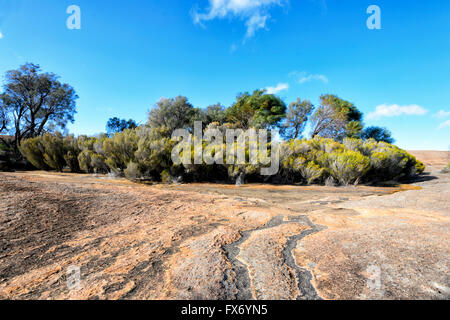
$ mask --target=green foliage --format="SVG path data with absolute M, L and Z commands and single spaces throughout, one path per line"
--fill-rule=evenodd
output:
M 202 119 L 202 114 L 201 110 L 195 108 L 189 103 L 187 97 L 179 96 L 174 99 L 168 99 L 164 98 L 159 101 L 149 113 L 148 125 L 153 128 L 166 128 L 170 135 L 174 130 L 183 128 L 188 129 L 192 128 L 194 121 Z
M 74 136 L 68 136 L 64 137 L 61 133 L 57 132 L 54 134 L 47 133 L 42 136 L 24 140 L 20 146 L 20 150 L 30 163 L 37 168 L 43 170 L 53 169 L 62 172 L 65 167 L 68 166 L 72 172 L 80 172 L 78 157 L 80 150 L 78 147 L 78 143 Z
M 86 149 L 87 150 L 83 150 L 78 156 L 78 160 L 80 169 L 85 172 L 88 173 L 92 173 L 94 172 L 94 168 L 92 164 L 92 156 L 94 155 L 93 151 Z
M 220 104 L 215 104 L 217 105 L 212 105 L 207 107 L 205 111 L 206 124 L 215 123 L 222 124 L 226 122 L 226 108 L 224 107 Z
M 130 119 L 129 120 L 121 119 L 114 117 L 115 118 L 110 118 L 107 123 L 106 128 L 108 134 L 112 134 L 122 132 L 126 129 L 134 129 L 138 126 L 134 120 Z
M 79 164 L 81 170 L 87 173 L 105 173 L 109 171 L 106 163 L 106 159 L 104 155 L 103 148 L 103 142 L 107 139 L 107 135 L 102 135 L 98 137 L 93 137 L 81 136 L 77 138 L 78 143 L 78 147 L 81 151 L 78 156 L 78 160 Z
M 45 170 L 51 169 L 46 163 L 44 159 L 44 147 L 42 146 L 40 137 L 36 137 L 34 138 L 30 138 L 23 141 L 22 142 L 19 149 L 22 154 L 32 165 L 38 169 Z
M 28 138 L 33 138 L 39 136 L 46 132 L 52 132 L 58 128 L 65 129 L 67 123 L 74 121 L 74 116 L 76 112 L 76 106 L 75 102 L 78 97 L 75 91 L 70 85 L 59 82 L 58 76 L 52 73 L 43 73 L 37 64 L 27 63 L 17 69 L 6 72 L 5 79 L 4 92 L 0 94 L 0 132 L 5 131 L 14 133 L 14 146 L 18 148 L 22 140 Z M 52 159 L 56 154 L 48 155 L 48 161 L 59 168 L 59 159 Z
M 331 106 L 326 105 L 324 106 L 320 106 L 311 117 L 311 122 L 312 130 L 311 137 L 314 138 L 317 136 L 340 139 L 345 135 L 346 117 L 342 114 L 336 112 Z
M 450 173 L 450 164 L 449 162 L 445 168 L 443 168 L 441 172 L 444 173 Z
M 321 178 L 325 171 L 326 170 L 313 162 L 311 161 L 301 167 L 301 171 L 303 176 L 306 180 L 308 184 L 310 184 L 315 181 Z
M 366 173 L 370 168 L 370 159 L 364 156 L 360 153 L 355 151 L 348 150 L 343 152 L 334 152 L 329 155 L 329 167 L 331 175 L 338 180 L 341 184 L 346 185 L 353 184 L 358 184 Z
M 424 169 L 423 164 L 411 155 L 395 146 L 384 143 L 379 143 L 372 139 L 365 141 L 359 139 L 347 138 L 341 143 L 325 138 L 317 137 L 310 140 L 292 140 L 283 144 L 280 153 L 282 181 L 289 182 L 293 179 L 298 182 L 303 181 L 311 183 L 310 179 L 317 172 L 315 181 L 322 182 L 329 180 L 330 176 L 344 185 L 353 183 L 390 180 L 396 180 L 422 173 Z
M 362 119 L 362 114 L 353 104 L 334 95 L 327 94 L 320 96 L 321 104 L 324 105 L 332 106 L 334 110 L 338 113 L 345 115 L 347 121 L 349 122 L 353 121 L 360 122 Z
M 426 167 L 425 166 L 422 162 L 414 158 L 415 163 L 414 166 L 414 170 L 412 174 L 412 175 L 416 175 L 420 174 L 424 172 Z
M 41 138 L 41 143 L 44 149 L 44 160 L 47 165 L 51 168 L 60 172 L 62 172 L 66 164 L 64 157 L 65 154 L 64 149 L 63 137 L 59 132 L 54 135 L 46 133 Z
M 80 168 L 78 160 L 78 155 L 79 155 L 81 151 L 78 146 L 78 142 L 76 138 L 72 135 L 69 135 L 63 138 L 64 155 L 64 159 L 69 168 L 70 168 L 71 172 L 80 172 Z
M 363 129 L 363 126 L 361 122 L 359 121 L 351 121 L 347 123 L 345 129 L 345 133 L 346 137 L 353 138 L 361 138 Z
M 361 137 L 363 127 L 362 120 L 362 114 L 353 104 L 334 95 L 323 95 L 320 97 L 321 105 L 312 116 L 312 136 L 313 138 L 318 135 L 340 141 L 346 137 L 350 137 L 357 138 Z
M 422 173 L 425 168 L 421 162 L 416 160 L 416 158 L 405 151 L 397 147 L 384 142 L 380 142 L 370 145 L 374 148 L 370 150 L 370 158 L 373 171 L 371 175 L 375 178 L 382 180 L 386 180 L 391 179 L 396 180 L 405 177 L 407 177 Z
M 294 139 L 300 139 L 304 130 L 309 117 L 313 111 L 314 107 L 312 103 L 308 100 L 302 101 L 299 97 L 296 102 L 290 103 L 285 122 L 282 127 L 283 135 L 287 140 Z
M 175 174 L 175 168 L 172 168 L 171 152 L 173 147 L 175 146 L 175 142 L 170 139 L 166 128 L 155 128 L 141 127 L 137 129 L 137 135 L 138 139 L 137 148 L 134 154 L 134 158 L 139 167 L 139 173 L 146 179 L 161 180 L 161 174 L 165 169 L 168 172 Z
M 378 142 L 373 139 L 364 140 L 353 138 L 345 138 L 342 143 L 318 136 L 313 139 L 293 139 L 280 143 L 280 171 L 276 177 L 261 176 L 262 160 L 271 154 L 271 142 L 266 145 L 269 154 L 264 156 L 259 155 L 258 165 L 250 162 L 250 142 L 246 140 L 245 146 L 239 148 L 235 140 L 236 152 L 230 158 L 224 157 L 223 164 L 206 165 L 204 158 L 202 164 L 175 165 L 171 160 L 171 151 L 178 142 L 170 140 L 167 128 L 152 128 L 144 125 L 135 129 L 127 130 L 109 137 L 105 135 L 94 137 L 81 136 L 77 138 L 70 136 L 64 137 L 58 133 L 24 140 L 20 150 L 35 167 L 46 170 L 52 169 L 61 171 L 67 166 L 73 171 L 81 170 L 87 173 L 111 172 L 134 181 L 148 180 L 170 182 L 175 180 L 192 181 L 234 181 L 240 176 L 249 181 L 265 182 L 269 179 L 285 183 L 302 183 L 307 184 L 318 183 L 333 185 L 337 182 L 342 185 L 356 184 L 366 182 L 396 180 L 423 172 L 424 166 L 411 155 L 399 148 L 384 142 Z M 226 155 L 226 143 L 217 146 L 211 155 L 221 154 Z M 234 125 L 211 123 L 208 127 L 223 130 Z M 235 161 L 240 151 L 245 155 L 245 163 L 237 165 Z M 194 147 L 189 147 L 186 152 L 194 164 Z M 202 140 L 203 151 L 209 146 L 209 141 Z
M 282 144 L 280 157 L 281 165 L 281 174 L 284 182 L 291 182 L 292 178 L 296 182 L 302 181 L 309 184 L 313 183 L 315 181 L 322 182 L 328 176 L 327 161 L 326 153 L 336 150 L 340 150 L 341 146 L 340 144 L 330 139 L 316 137 L 315 139 L 309 140 L 291 140 L 287 143 Z
M 227 111 L 227 121 L 235 124 L 240 128 L 247 129 L 251 127 L 258 128 L 266 128 L 278 125 L 285 116 L 286 112 L 286 105 L 280 98 L 272 94 L 266 94 L 265 90 L 255 90 L 251 95 L 247 92 L 242 94 L 237 97 L 237 101 Z
M 129 163 L 135 161 L 135 153 L 138 148 L 138 139 L 136 130 L 125 130 L 124 132 L 117 133 L 110 138 L 103 141 L 102 150 L 106 158 L 106 164 L 114 173 L 118 174 L 122 174 L 126 168 Z
M 366 140 L 371 139 L 373 139 L 379 142 L 385 142 L 391 144 L 392 144 L 396 141 L 392 138 L 392 136 L 391 132 L 388 129 L 379 127 L 372 126 L 365 129 L 362 133 L 362 139 Z

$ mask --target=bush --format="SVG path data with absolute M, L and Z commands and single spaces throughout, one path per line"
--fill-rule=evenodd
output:
M 78 156 L 78 160 L 80 169 L 85 172 L 88 173 L 93 173 L 94 171 L 94 169 L 92 165 L 92 156 L 95 154 L 90 150 L 83 150 Z
M 41 140 L 40 136 L 35 138 L 32 138 L 24 140 L 19 147 L 20 151 L 25 158 L 36 168 L 42 170 L 48 170 L 51 168 L 47 164 L 44 159 L 44 154 L 45 154 L 43 145 L 41 144 Z
M 66 162 L 64 158 L 65 154 L 64 149 L 63 136 L 59 133 L 53 134 L 45 133 L 41 138 L 41 143 L 43 147 L 44 151 L 44 160 L 47 165 L 52 169 L 62 172 L 64 167 L 66 166 Z
M 178 169 L 173 166 L 171 158 L 171 153 L 172 149 L 175 145 L 175 142 L 171 140 L 166 129 L 156 129 L 143 126 L 137 129 L 137 149 L 134 154 L 135 161 L 139 166 L 140 174 L 144 179 L 161 180 L 161 174 L 165 170 L 171 174 L 176 174 Z
M 108 166 L 106 164 L 106 159 L 104 155 L 102 147 L 103 143 L 108 137 L 105 135 L 100 135 L 99 137 L 95 137 L 79 136 L 77 140 L 79 150 L 81 150 L 78 156 L 79 167 L 83 171 L 87 173 L 105 173 L 109 172 Z
M 446 167 L 440 172 L 444 173 L 450 173 L 450 163 L 448 163 Z
M 135 129 L 126 130 L 110 137 L 103 135 L 94 137 L 80 136 L 63 136 L 59 133 L 50 134 L 22 141 L 20 149 L 23 155 L 37 168 L 44 170 L 54 169 L 61 171 L 67 166 L 74 172 L 82 171 L 88 173 L 115 173 L 131 180 L 178 181 L 234 181 L 240 176 L 251 182 L 264 182 L 269 181 L 285 183 L 320 183 L 328 185 L 340 184 L 345 185 L 377 181 L 396 180 L 423 172 L 425 166 L 411 155 L 399 148 L 384 142 L 378 142 L 373 139 L 363 140 L 351 138 L 344 139 L 343 143 L 319 137 L 309 140 L 290 140 L 280 144 L 280 170 L 276 177 L 261 176 L 260 171 L 264 165 L 250 163 L 250 150 L 248 140 L 243 151 L 246 157 L 246 163 L 238 165 L 224 159 L 224 164 L 206 164 L 176 165 L 172 162 L 171 153 L 177 142 L 171 140 L 167 129 L 142 126 Z M 213 123 L 209 125 L 223 131 L 229 124 L 220 125 Z M 222 144 L 215 152 L 226 154 L 226 145 Z M 194 160 L 194 148 L 191 148 L 189 157 Z M 209 142 L 202 141 L 205 150 Z M 270 142 L 266 147 L 270 154 L 271 146 Z
M 73 136 L 64 136 L 58 132 L 54 134 L 47 133 L 42 136 L 23 140 L 19 149 L 22 154 L 32 165 L 38 169 L 45 170 L 53 169 L 62 172 L 65 167 L 69 167 L 72 172 L 80 172 L 80 162 L 78 158 L 80 151 L 77 139 Z
M 129 163 L 135 161 L 135 153 L 138 148 L 138 139 L 136 134 L 136 130 L 128 129 L 124 131 L 114 134 L 111 138 L 103 140 L 102 151 L 106 158 L 105 162 L 108 167 L 112 171 L 117 174 L 122 174 L 126 168 Z
M 81 151 L 78 146 L 78 142 L 76 138 L 72 135 L 69 135 L 63 138 L 64 155 L 64 159 L 69 168 L 70 168 L 71 172 L 80 172 L 80 167 L 78 159 L 78 155 L 79 155 Z
M 363 177 L 370 168 L 370 159 L 358 152 L 350 150 L 339 153 L 335 152 L 330 155 L 330 170 L 333 177 L 337 179 L 340 183 L 346 186 L 353 183 L 358 184 Z
M 303 176 L 306 180 L 308 184 L 313 184 L 311 183 L 321 178 L 324 173 L 325 169 L 321 167 L 313 162 L 308 162 L 307 164 L 302 167 L 301 171 Z
M 423 164 L 414 157 L 398 147 L 380 141 L 373 150 L 370 155 L 371 164 L 374 170 L 371 175 L 382 180 L 388 180 L 390 179 L 397 180 L 401 178 L 410 177 L 423 172 L 425 168 Z

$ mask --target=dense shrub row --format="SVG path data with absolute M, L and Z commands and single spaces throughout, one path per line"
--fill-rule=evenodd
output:
M 371 139 L 365 141 L 347 137 L 342 143 L 329 139 L 319 137 L 309 140 L 291 140 L 280 144 L 280 169 L 277 175 L 269 177 L 259 175 L 261 166 L 248 163 L 244 165 L 235 165 L 227 162 L 225 156 L 224 164 L 174 165 L 171 159 L 171 152 L 177 142 L 171 140 L 169 133 L 166 129 L 156 129 L 142 126 L 135 129 L 126 130 L 109 137 L 105 135 L 94 137 L 80 136 L 76 139 L 73 135 L 64 136 L 60 133 L 48 134 L 23 141 L 20 148 L 23 155 L 38 169 L 47 170 L 51 169 L 61 171 L 66 167 L 73 172 L 100 173 L 112 173 L 133 180 L 150 180 L 167 182 L 175 180 L 190 181 L 233 181 L 243 174 L 248 181 L 267 181 L 284 183 L 327 184 L 337 184 L 344 185 L 401 179 L 423 172 L 424 166 L 411 155 L 396 146 L 383 142 L 377 142 Z M 214 152 L 225 152 L 226 147 L 223 145 Z M 193 147 L 191 156 L 193 160 Z M 206 142 L 202 143 L 206 148 Z
M 287 177 L 294 177 L 295 181 L 302 181 L 308 183 L 316 182 L 330 184 L 338 183 L 342 185 L 355 184 L 362 182 L 369 182 L 395 180 L 412 176 L 423 172 L 425 168 L 422 163 L 405 151 L 393 145 L 383 142 L 378 142 L 371 139 L 364 141 L 352 138 L 345 138 L 342 144 L 330 139 L 317 138 L 310 140 L 292 140 L 284 145 L 281 153 L 282 161 L 282 174 Z

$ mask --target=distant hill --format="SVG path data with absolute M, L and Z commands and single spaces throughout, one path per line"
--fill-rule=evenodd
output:
M 408 152 L 415 156 L 418 160 L 422 161 L 427 167 L 436 167 L 440 168 L 446 166 L 449 162 L 450 164 L 450 151 L 437 151 L 415 150 L 409 151 L 408 149 Z

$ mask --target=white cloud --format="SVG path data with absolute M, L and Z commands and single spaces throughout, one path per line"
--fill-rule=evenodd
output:
M 450 127 L 450 120 L 448 120 L 442 123 L 438 126 L 438 130 L 442 129 L 446 127 Z
M 297 81 L 301 84 L 312 81 L 313 80 L 318 80 L 323 82 L 324 83 L 328 83 L 328 79 L 326 76 L 318 74 L 317 75 L 311 74 L 313 75 L 307 75 L 302 77 Z
M 450 111 L 447 111 L 441 110 L 435 114 L 435 117 L 440 118 L 445 118 L 450 116 Z
M 257 30 L 265 28 L 267 21 L 270 17 L 268 13 L 269 8 L 276 6 L 281 6 L 288 0 L 209 0 L 209 6 L 206 10 L 206 12 L 201 13 L 194 9 L 192 11 L 193 22 L 197 24 L 202 24 L 203 21 L 208 21 L 216 19 L 231 18 L 237 18 L 245 20 L 245 24 L 247 28 L 246 39 L 254 36 Z
M 424 115 L 429 111 L 424 108 L 418 105 L 405 105 L 403 106 L 395 104 L 392 105 L 384 104 L 376 107 L 375 111 L 369 114 L 368 117 L 370 119 L 385 117 L 390 117 L 404 115 Z
M 306 72 L 302 72 L 294 71 L 289 74 L 290 77 L 294 77 L 297 78 L 297 82 L 301 84 L 302 84 L 313 81 L 320 81 L 324 83 L 328 83 L 329 82 L 328 78 L 324 75 L 320 74 L 309 74 Z
M 265 28 L 266 24 L 266 21 L 269 16 L 267 15 L 261 15 L 258 13 L 254 14 L 256 15 L 251 16 L 249 20 L 246 21 L 247 30 L 246 34 L 246 38 L 250 38 L 254 36 L 256 31 L 259 29 Z
M 0 39 L 2 39 L 4 37 L 2 33 L 0 31 Z
M 289 84 L 287 83 L 280 83 L 273 87 L 266 87 L 267 94 L 276 94 L 282 91 L 290 89 L 289 88 Z

